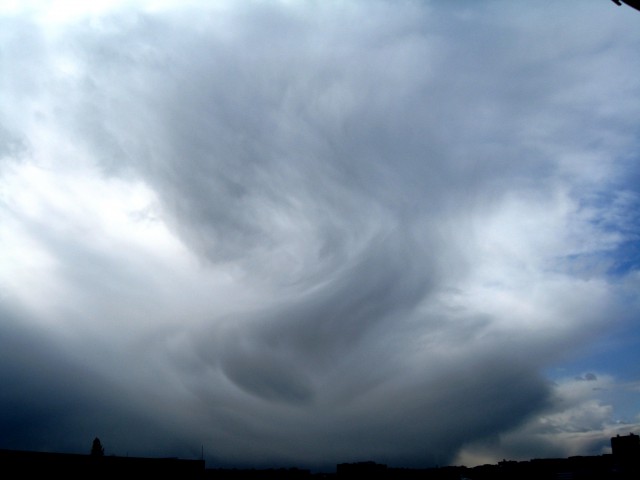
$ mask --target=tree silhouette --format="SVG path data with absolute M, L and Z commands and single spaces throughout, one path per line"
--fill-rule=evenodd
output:
M 94 456 L 104 456 L 104 449 L 99 438 L 97 436 L 93 441 L 92 447 L 91 450 L 91 455 Z

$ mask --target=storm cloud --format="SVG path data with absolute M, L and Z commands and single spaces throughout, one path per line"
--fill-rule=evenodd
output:
M 608 442 L 614 399 L 594 398 L 593 384 L 616 386 L 615 373 L 594 364 L 580 379 L 552 381 L 548 372 L 579 356 L 606 331 L 630 332 L 638 317 L 638 131 L 640 103 L 637 20 L 602 2 L 449 2 L 246 2 L 157 4 L 142 2 L 71 14 L 42 7 L 1 13 L 2 101 L 0 108 L 0 308 L 3 448 L 85 451 L 97 434 L 109 454 L 196 456 L 204 446 L 208 465 L 330 467 L 336 463 L 371 459 L 403 467 L 574 452 L 569 431 L 583 431 L 589 454 Z

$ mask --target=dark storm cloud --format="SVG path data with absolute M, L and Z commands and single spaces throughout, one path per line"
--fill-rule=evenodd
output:
M 92 438 L 117 418 L 113 441 L 170 454 L 173 444 L 207 445 L 210 460 L 224 464 L 299 464 L 329 467 L 336 462 L 374 459 L 396 465 L 427 465 L 451 462 L 466 445 L 487 443 L 560 403 L 539 372 L 596 332 L 616 295 L 600 277 L 591 282 L 571 276 L 578 253 L 595 254 L 617 243 L 597 228 L 598 211 L 587 200 L 616 175 L 615 159 L 629 151 L 637 108 L 623 99 L 637 87 L 605 72 L 625 66 L 635 49 L 612 41 L 616 29 L 608 23 L 549 21 L 494 2 L 477 7 L 378 2 L 304 4 L 250 3 L 155 13 L 127 10 L 43 32 L 21 47 L 29 22 L 3 35 L 8 45 L 28 59 L 12 86 L 16 131 L 0 129 L 0 151 L 11 157 L 24 137 L 26 151 L 49 169 L 38 177 L 43 197 L 3 204 L 3 216 L 42 258 L 42 272 L 30 277 L 17 270 L 43 298 L 15 297 L 14 301 L 54 306 L 45 315 L 36 307 L 12 324 L 59 325 L 71 333 L 58 339 L 69 355 L 47 345 L 47 334 L 7 333 L 7 345 L 23 343 L 38 354 L 31 360 L 13 348 L 2 353 L 13 367 L 0 370 L 10 387 L 2 402 L 18 415 L 1 417 L 16 445 L 44 448 L 49 423 Z M 77 177 L 84 186 L 70 195 L 45 195 L 61 180 Z M 132 434 L 124 431 L 132 415 L 146 419 Z M 57 380 L 76 368 L 73 384 L 58 389 Z M 126 195 L 142 195 L 144 206 L 134 208 Z M 9 175 L 17 199 L 24 184 Z M 36 372 L 41 363 L 54 369 L 46 375 Z M 597 31 L 585 39 L 582 23 Z M 58 392 L 46 402 L 38 392 Z M 62 410 L 81 413 L 71 420 Z M 22 396 L 35 399 L 20 408 Z M 561 45 L 549 43 L 562 32 Z M 97 424 L 80 420 L 95 415 Z
M 0 306 L 2 322 L 0 329 L 0 383 L 2 387 L 0 398 L 0 430 L 2 434 L 0 448 L 88 453 L 91 440 L 97 435 L 101 436 L 109 454 L 145 454 L 154 449 L 158 455 L 170 449 L 184 449 L 186 443 L 176 440 L 176 431 L 169 433 L 161 418 L 152 418 L 152 412 L 145 407 L 142 389 L 124 388 L 108 376 L 115 372 L 99 371 L 83 363 L 76 352 L 65 352 L 64 334 L 44 334 L 28 324 L 28 314 L 12 307 L 9 299 L 5 299 Z

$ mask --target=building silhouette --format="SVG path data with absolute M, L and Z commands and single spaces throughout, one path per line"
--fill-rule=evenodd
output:
M 618 435 L 611 438 L 612 453 L 594 456 L 575 456 L 567 458 L 548 458 L 519 461 L 504 460 L 495 464 L 472 467 L 450 466 L 418 469 L 393 467 L 371 461 L 337 464 L 335 473 L 312 473 L 308 470 L 295 468 L 265 469 L 205 469 L 205 460 L 183 460 L 175 458 L 150 458 L 107 456 L 93 453 L 85 455 L 5 450 L 0 449 L 0 478 L 63 478 L 72 480 L 128 478 L 178 479 L 183 480 L 228 480 L 245 479 L 268 480 L 298 480 L 312 478 L 337 478 L 341 479 L 384 478 L 398 480 L 510 480 L 514 479 L 525 480 L 640 480 L 640 436 L 631 433 L 625 436 Z
M 611 438 L 611 443 L 614 466 L 616 471 L 626 475 L 638 475 L 634 478 L 640 478 L 640 436 L 631 433 L 627 436 L 622 436 L 618 435 Z
M 6 450 L 0 449 L 0 478 L 61 478 L 73 480 L 127 478 L 182 479 L 188 480 L 203 479 L 205 466 L 204 460 L 184 460 L 173 458 L 147 458 L 71 454 Z

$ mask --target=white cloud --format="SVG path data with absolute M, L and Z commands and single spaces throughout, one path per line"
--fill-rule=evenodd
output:
M 598 375 L 587 372 L 584 376 L 560 380 L 553 388 L 553 395 L 547 408 L 538 413 L 525 423 L 510 431 L 484 441 L 469 445 L 459 452 L 457 463 L 472 465 L 487 463 L 496 463 L 504 458 L 522 460 L 533 458 L 563 458 L 576 455 L 599 455 L 610 452 L 610 438 L 618 434 L 624 435 L 638 430 L 640 423 L 622 423 L 616 420 L 613 406 L 610 402 L 616 395 L 611 393 L 628 388 L 624 384 L 607 375 Z

